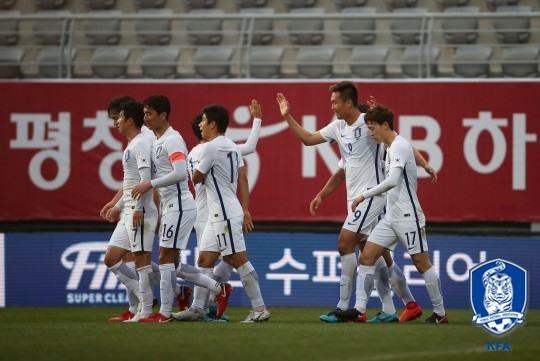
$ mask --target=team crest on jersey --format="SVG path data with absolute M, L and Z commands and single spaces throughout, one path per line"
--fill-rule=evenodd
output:
M 479 264 L 470 270 L 470 297 L 473 314 L 472 322 L 483 327 L 488 331 L 497 335 L 501 335 L 508 332 L 516 326 L 524 322 L 524 314 L 528 299 L 528 272 L 521 267 L 511 262 L 500 259 L 496 259 Z
M 160 156 L 163 150 L 163 146 L 158 146 L 156 149 L 155 155 L 157 159 Z
M 128 149 L 124 154 L 124 159 L 125 161 L 129 161 L 130 157 L 130 150 Z
M 361 135 L 361 127 L 357 127 L 354 132 L 354 136 L 356 140 L 360 139 Z

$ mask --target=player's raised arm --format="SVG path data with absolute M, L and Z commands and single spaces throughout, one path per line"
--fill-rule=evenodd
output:
M 251 154 L 255 152 L 259 137 L 261 128 L 262 118 L 262 114 L 261 107 L 257 100 L 253 99 L 249 106 L 250 112 L 253 118 L 253 122 L 252 129 L 248 138 L 244 144 L 238 144 L 238 147 L 242 155 L 245 156 Z
M 281 114 L 287 122 L 290 128 L 297 137 L 301 140 L 304 145 L 314 145 L 322 143 L 327 141 L 322 137 L 319 131 L 315 132 L 311 132 L 305 129 L 297 123 L 295 119 L 290 115 L 290 104 L 282 93 L 278 93 L 276 97 L 277 102 L 280 108 Z

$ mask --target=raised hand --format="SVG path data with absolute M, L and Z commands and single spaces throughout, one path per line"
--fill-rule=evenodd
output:
M 250 112 L 253 118 L 257 118 L 262 119 L 262 116 L 261 107 L 257 100 L 253 99 L 250 104 L 249 107 Z
M 278 93 L 276 96 L 276 99 L 278 104 L 280 108 L 281 115 L 284 117 L 288 116 L 290 113 L 290 104 L 282 93 Z

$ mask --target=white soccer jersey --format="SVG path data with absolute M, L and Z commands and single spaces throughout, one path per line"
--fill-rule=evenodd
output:
M 188 152 L 184 141 L 180 134 L 170 126 L 163 135 L 154 142 L 152 153 L 152 159 L 154 163 L 154 178 L 159 178 L 171 173 L 173 169 L 170 157 L 174 154 L 180 152 L 187 158 Z M 173 201 L 180 201 L 179 206 L 179 210 L 188 210 L 196 208 L 192 193 L 190 192 L 187 179 L 178 183 L 168 186 L 156 188 L 159 193 L 162 206 Z
M 124 152 L 122 162 L 124 175 L 123 180 L 123 195 L 124 207 L 134 207 L 136 202 L 131 195 L 132 190 L 142 181 L 139 173 L 139 169 L 146 168 L 151 168 L 152 150 L 152 143 L 140 132 L 136 137 L 129 142 Z M 152 192 L 147 192 L 142 197 L 141 201 L 144 206 L 148 206 L 152 201 Z
M 389 172 L 391 168 L 400 168 L 402 172 L 400 179 L 396 186 L 387 192 L 387 200 L 386 217 L 389 222 L 417 220 L 420 225 L 425 225 L 425 217 L 417 196 L 417 188 L 418 184 L 417 177 L 417 169 L 412 147 L 410 143 L 398 134 L 392 143 L 388 151 L 386 163 L 386 171 Z
M 195 201 L 197 209 L 197 215 L 196 222 L 204 222 L 208 221 L 208 210 L 206 190 L 204 184 L 200 183 L 195 185 L 194 184 L 195 194 Z M 197 168 L 199 164 L 202 151 L 204 144 L 198 144 L 189 152 L 188 159 L 188 168 L 189 174 L 192 180 L 195 168 Z
M 205 144 L 202 148 L 199 165 L 194 167 L 200 172 L 206 175 L 204 185 L 206 189 L 209 212 L 209 220 L 212 222 L 227 220 L 239 216 L 243 216 L 243 211 L 236 194 L 238 177 L 238 169 L 244 165 L 242 157 L 237 145 L 228 138 L 224 136 L 220 136 Z
M 355 123 L 350 126 L 343 120 L 339 119 L 335 120 L 325 127 L 320 129 L 320 133 L 324 139 L 328 142 L 334 141 L 338 144 L 345 171 L 345 176 L 347 192 L 347 200 L 351 201 L 366 190 L 375 186 L 383 181 L 383 159 L 384 148 L 378 145 L 371 137 L 368 128 L 364 121 L 364 114 L 361 114 Z

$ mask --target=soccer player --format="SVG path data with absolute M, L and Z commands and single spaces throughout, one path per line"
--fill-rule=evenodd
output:
M 195 194 L 195 201 L 197 205 L 197 218 L 194 226 L 197 237 L 197 244 L 199 251 L 198 264 L 202 272 L 212 277 L 219 282 L 225 282 L 229 280 L 233 267 L 226 262 L 222 261 L 215 267 L 213 266 L 220 255 L 219 251 L 212 252 L 205 250 L 210 244 L 210 250 L 215 249 L 215 236 L 210 226 L 203 241 L 203 233 L 209 218 L 206 190 L 204 183 L 194 184 Z M 213 308 L 209 310 L 208 305 L 212 300 L 206 289 L 197 286 L 194 290 L 193 304 L 190 309 L 184 312 L 173 313 L 174 318 L 181 321 L 196 321 L 200 320 L 209 321 L 214 321 L 222 319 L 227 320 L 226 316 L 222 315 L 220 319 L 216 318 Z M 242 156 L 249 155 L 255 151 L 261 127 L 262 117 L 260 104 L 255 100 L 253 100 L 249 106 L 250 111 L 254 119 L 253 122 L 252 130 L 245 144 L 238 144 Z M 200 157 L 206 141 L 202 136 L 200 126 L 203 114 L 199 114 L 192 120 L 192 129 L 199 142 L 189 153 L 188 160 L 188 171 L 192 180 L 195 168 L 200 162 Z M 251 231 L 253 226 L 249 212 L 245 212 L 246 226 L 245 231 Z
M 151 155 L 152 145 L 150 141 L 141 131 L 144 120 L 144 112 L 142 103 L 134 101 L 128 101 L 122 105 L 121 111 L 116 123 L 117 130 L 128 139 L 128 144 L 124 152 L 122 161 L 123 169 L 123 195 L 114 207 L 107 210 L 107 219 L 115 219 L 123 209 L 123 214 L 115 229 L 105 256 L 105 263 L 129 289 L 133 293 L 137 294 L 141 305 L 139 310 L 135 315 L 123 322 L 137 322 L 140 318 L 150 316 L 152 312 L 153 300 L 151 254 L 155 231 L 158 221 L 158 213 L 157 208 L 153 201 L 152 193 L 148 193 L 137 199 L 132 198 L 131 191 L 138 183 L 151 179 Z M 138 279 L 131 276 L 125 278 L 127 270 L 121 271 L 123 264 L 121 259 L 127 252 L 130 248 L 134 256 Z
M 195 267 L 179 262 L 180 250 L 185 250 L 196 218 L 196 206 L 187 181 L 187 166 L 186 159 L 188 154 L 185 143 L 182 137 L 169 123 L 171 108 L 169 99 L 163 95 L 151 95 L 143 101 L 144 107 L 145 121 L 149 129 L 155 132 L 157 139 L 153 144 L 152 159 L 154 166 L 154 179 L 143 182 L 134 188 L 131 193 L 132 197 L 136 199 L 155 187 L 160 195 L 161 224 L 159 256 L 159 265 L 161 278 L 160 285 L 161 304 L 160 311 L 148 317 L 139 319 L 139 322 L 167 322 L 172 321 L 172 304 L 177 276 L 188 282 L 205 287 L 217 294 L 216 301 L 218 305 L 218 312 L 224 313 L 232 288 L 230 285 L 216 282 L 211 278 L 203 274 Z
M 345 319 L 356 319 L 365 313 L 368 298 L 373 288 L 374 266 L 376 262 L 387 249 L 393 249 L 398 241 L 405 246 L 414 264 L 425 280 L 427 291 L 434 309 L 434 313 L 423 322 L 432 323 L 448 323 L 448 317 L 445 312 L 439 275 L 430 262 L 425 229 L 425 217 L 417 196 L 417 171 L 413 149 L 409 142 L 395 132 L 393 125 L 393 112 L 385 106 L 373 102 L 364 118 L 373 139 L 387 148 L 386 169 L 387 176 L 385 180 L 373 188 L 363 190 L 361 194 L 355 197 L 351 205 L 352 210 L 387 191 L 386 217 L 377 224 L 369 236 L 363 251 L 360 255 L 357 279 L 356 303 L 354 308 L 344 311 L 337 311 L 338 316 Z
M 295 135 L 301 140 L 304 145 L 312 146 L 325 142 L 337 142 L 344 165 L 345 180 L 347 188 L 348 203 L 351 204 L 353 198 L 381 182 L 383 178 L 383 167 L 384 149 L 371 139 L 363 119 L 363 115 L 358 108 L 358 92 L 355 84 L 349 81 L 343 81 L 330 86 L 331 96 L 331 107 L 337 119 L 318 131 L 314 132 L 309 131 L 300 126 L 290 114 L 290 104 L 282 93 L 278 93 L 276 98 L 282 115 Z M 342 268 L 340 279 L 340 299 L 335 309 L 325 315 L 319 316 L 321 320 L 327 322 L 339 322 L 343 321 L 336 312 L 348 309 L 352 290 L 352 284 L 357 263 L 357 257 L 355 251 L 357 245 L 367 237 L 375 225 L 384 208 L 385 202 L 385 195 L 378 195 L 356 209 L 349 211 L 338 238 L 338 250 L 341 256 Z M 384 292 L 380 293 L 382 304 L 382 311 L 371 322 L 399 322 L 390 292 Z M 377 260 L 375 275 L 381 284 L 388 284 L 386 261 L 382 258 Z M 366 316 L 364 312 L 354 321 L 359 322 L 366 322 Z M 416 313 L 422 312 L 418 308 Z M 382 286 L 381 290 L 388 289 Z
M 203 233 L 202 240 L 207 239 L 207 233 L 211 232 L 215 237 L 213 243 L 203 247 L 201 251 L 207 251 L 214 254 L 221 253 L 224 261 L 230 264 L 237 270 L 247 295 L 250 299 L 252 308 L 249 314 L 243 322 L 260 322 L 267 321 L 270 317 L 270 312 L 266 309 L 262 296 L 256 271 L 248 258 L 243 232 L 253 227 L 250 214 L 248 213 L 249 193 L 246 170 L 241 153 L 236 144 L 225 135 L 229 122 L 229 111 L 221 105 L 209 105 L 203 108 L 203 114 L 200 126 L 202 136 L 207 142 L 203 147 L 200 156 L 200 161 L 194 168 L 192 180 L 194 184 L 204 183 L 206 189 L 209 212 L 209 220 Z M 217 317 L 222 316 L 218 312 Z

